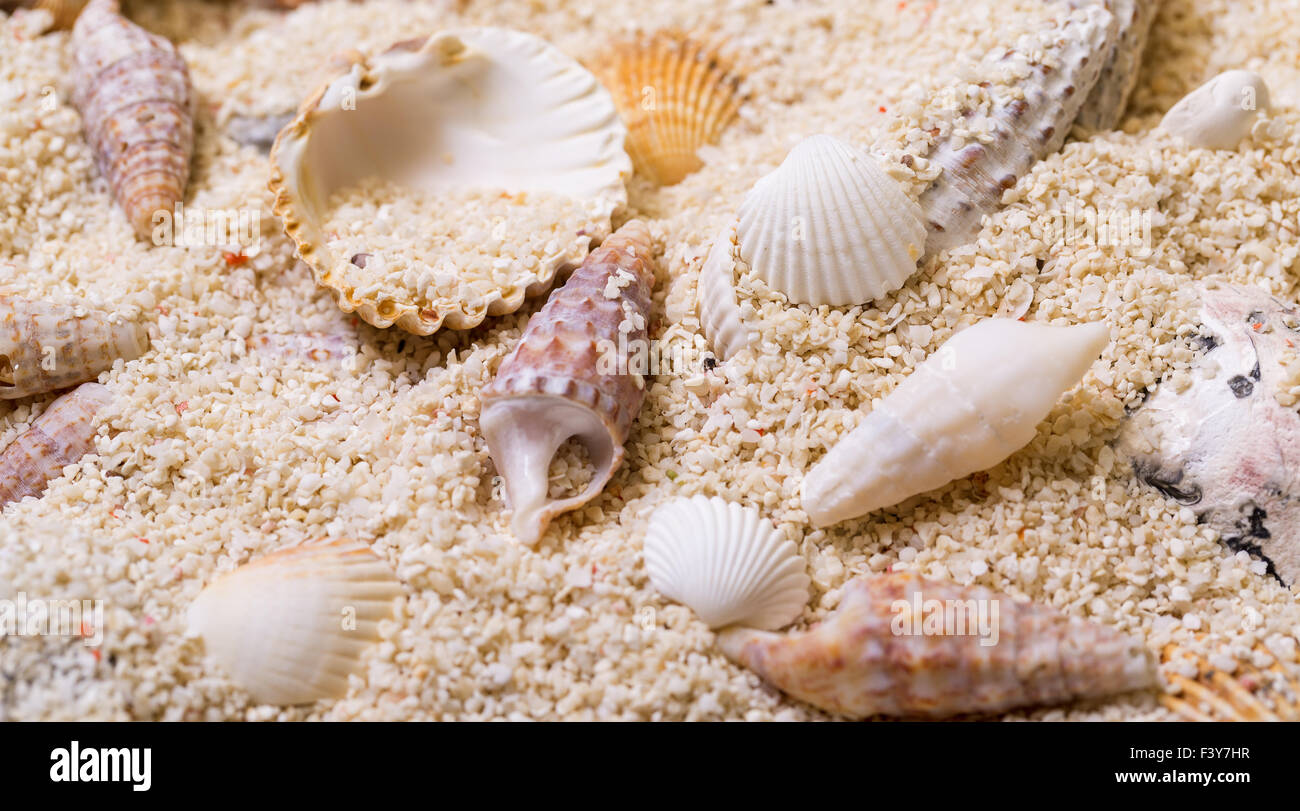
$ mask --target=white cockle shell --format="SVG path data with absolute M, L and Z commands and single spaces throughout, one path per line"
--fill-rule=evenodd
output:
M 1232 70 L 1220 74 L 1185 96 L 1167 112 L 1160 125 L 1162 129 L 1180 137 L 1193 147 L 1212 149 L 1234 149 L 1250 132 L 1261 110 L 1266 111 L 1270 105 L 1269 91 L 1262 77 L 1250 71 Z
M 727 360 L 755 340 L 755 331 L 746 326 L 735 292 L 735 268 L 738 257 L 738 246 L 735 220 L 731 220 L 721 230 L 713 241 L 702 268 L 699 280 L 699 317 L 705 336 L 721 360 Z

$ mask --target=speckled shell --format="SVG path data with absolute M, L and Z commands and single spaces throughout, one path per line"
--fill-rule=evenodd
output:
M 16 399 L 55 390 L 93 379 L 112 366 L 117 359 L 132 360 L 143 354 L 150 344 L 145 327 L 136 323 L 113 318 L 109 314 L 85 308 L 0 295 L 0 399 Z
M 1268 88 L 1262 77 L 1250 71 L 1234 70 L 1222 73 L 1188 94 L 1167 112 L 1160 125 L 1161 129 L 1180 137 L 1193 147 L 1211 149 L 1235 149 L 1250 132 L 1261 111 L 1270 108 L 1270 96 Z
M 202 638 L 205 651 L 241 687 L 260 703 L 292 705 L 340 697 L 347 693 L 348 677 L 361 671 L 361 653 L 378 639 L 378 623 L 393 616 L 393 601 L 403 590 L 387 563 L 362 542 L 346 540 L 306 544 L 277 551 L 238 568 L 205 587 L 186 614 L 189 632 Z
M 722 53 L 722 46 L 673 31 L 663 31 L 616 43 L 590 62 L 592 70 L 611 92 L 628 130 L 627 149 L 637 173 L 661 185 L 673 185 L 703 166 L 697 153 L 700 147 L 715 142 L 734 119 L 743 100 L 741 80 Z
M 751 669 L 782 692 L 828 712 L 854 718 L 885 716 L 942 718 L 962 714 L 984 714 L 1152 688 L 1157 684 L 1153 659 L 1141 644 L 1107 627 L 1068 616 L 1047 606 L 1023 602 L 985 588 L 923 579 L 911 574 L 863 576 L 846 584 L 837 613 L 809 631 L 785 635 L 749 629 L 723 630 L 717 643 L 730 659 Z M 926 619 L 937 615 L 925 605 L 929 601 L 960 601 L 970 620 L 963 626 L 943 625 L 944 634 L 924 634 Z M 980 610 L 987 621 L 980 627 Z
M 727 360 L 757 339 L 757 332 L 745 323 L 735 292 L 735 267 L 739 254 L 735 220 L 731 220 L 718 234 L 712 244 L 702 267 L 698 287 L 698 312 L 703 332 L 720 359 Z
M 599 494 L 623 459 L 625 442 L 645 394 L 645 381 L 636 366 L 637 347 L 645 346 L 653 285 L 653 241 L 644 223 L 631 220 L 606 240 L 528 322 L 521 340 L 483 392 L 480 424 L 513 512 L 511 528 L 520 541 L 533 546 L 554 516 L 581 506 Z M 596 472 L 587 487 L 574 497 L 553 501 L 548 498 L 548 466 L 559 447 L 572 436 L 584 443 Z M 626 319 L 630 330 L 619 330 Z
M 182 201 L 189 175 L 194 140 L 192 114 L 194 96 L 186 64 L 174 45 L 164 38 L 148 32 L 119 15 L 115 0 L 92 0 L 75 23 L 72 31 L 74 103 L 82 115 L 84 129 L 98 166 L 136 234 L 143 239 L 151 238 L 155 212 L 164 211 L 171 217 L 176 203 Z
M 1005 319 L 987 319 L 957 333 L 924 361 L 849 433 L 843 437 L 805 477 L 801 489 L 803 506 L 816 526 L 826 526 L 873 512 L 1000 463 L 1035 437 L 1039 425 L 1063 393 L 1079 382 L 1109 341 L 1109 330 L 1103 322 L 1063 328 Z
M 1093 131 L 1113 130 L 1121 119 L 1137 81 L 1152 24 L 1158 13 L 1161 0 L 1110 0 L 1110 7 L 1117 20 L 1118 30 L 1115 41 L 1098 80 L 1076 120 L 1078 125 Z
M 1004 191 L 1012 187 L 1039 160 L 1059 150 L 1101 72 L 1117 36 L 1117 18 L 1102 6 L 1089 4 L 1073 11 L 1063 3 L 1055 12 L 1056 19 L 1012 49 L 992 55 L 987 61 L 990 72 L 998 70 L 1002 62 L 1022 60 L 1031 67 L 1030 77 L 1022 84 L 1023 98 L 1007 99 L 992 111 L 993 141 L 986 143 L 944 136 L 932 149 L 928 160 L 944 170 L 920 197 L 928 234 L 926 250 L 930 255 L 973 241 L 981 229 L 983 216 L 1000 210 Z M 957 110 L 958 117 L 969 118 L 972 110 Z
M 30 496 L 39 498 L 45 491 L 49 483 L 61 476 L 65 467 L 75 463 L 92 450 L 96 430 L 95 419 L 100 410 L 113 400 L 112 392 L 106 387 L 97 383 L 84 383 L 76 389 L 60 397 L 48 406 L 26 431 L 13 440 L 0 455 L 0 506 Z
M 1171 644 L 1162 652 L 1162 659 L 1166 664 L 1166 678 L 1175 693 L 1161 696 L 1161 703 L 1188 720 L 1200 722 L 1300 722 L 1300 678 L 1287 672 L 1272 653 L 1262 647 L 1256 650 L 1274 663 L 1262 670 L 1246 662 L 1237 662 L 1233 674 L 1226 673 L 1206 660 Z

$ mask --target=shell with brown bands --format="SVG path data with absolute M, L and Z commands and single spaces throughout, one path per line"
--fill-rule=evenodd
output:
M 16 399 L 55 390 L 91 380 L 112 367 L 117 359 L 132 360 L 143 354 L 150 344 L 147 333 L 141 324 L 115 318 L 106 313 L 77 306 L 0 295 L 0 399 Z
M 41 497 L 50 482 L 61 476 L 65 467 L 75 463 L 92 450 L 97 429 L 95 422 L 98 413 L 114 399 L 111 390 L 99 383 L 86 383 L 54 401 L 33 423 L 29 429 L 21 434 L 0 453 L 0 506 L 29 497 Z
M 1118 32 L 1113 47 L 1097 82 L 1075 122 L 1088 130 L 1101 131 L 1114 129 L 1122 117 L 1138 78 L 1151 27 L 1160 7 L 1160 0 L 1113 0 L 1110 7 L 1118 22 Z

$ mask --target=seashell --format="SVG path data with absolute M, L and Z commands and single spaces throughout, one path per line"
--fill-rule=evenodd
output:
M 1159 9 L 1161 0 L 1110 0 L 1110 8 L 1117 20 L 1118 29 L 1114 44 L 1098 79 L 1079 114 L 1075 123 L 1090 130 L 1103 131 L 1115 129 L 1126 108 L 1138 78 L 1151 27 Z
M 773 525 L 755 510 L 717 498 L 696 497 L 675 499 L 657 508 L 652 516 L 644 540 L 645 561 L 651 584 L 659 593 L 690 608 L 712 629 L 735 624 L 772 631 L 796 620 L 809 600 L 809 582 L 803 557 L 794 543 L 783 538 Z
M 1238 663 L 1232 675 L 1209 664 L 1207 660 L 1171 644 L 1162 652 L 1162 660 L 1173 665 L 1189 665 L 1196 670 L 1195 680 L 1174 671 L 1167 673 L 1167 679 L 1178 695 L 1163 694 L 1160 701 L 1163 705 L 1191 721 L 1269 722 L 1300 721 L 1300 679 L 1288 675 L 1272 654 L 1262 647 L 1256 649 L 1275 662 L 1264 672 L 1247 663 Z
M 592 61 L 590 67 L 610 91 L 628 130 L 626 149 L 638 174 L 660 185 L 673 185 L 704 165 L 697 153 L 701 146 L 714 143 L 736 116 L 743 99 L 740 89 L 742 80 L 722 54 L 720 44 L 704 42 L 679 33 L 664 31 L 617 43 Z
M 62 475 L 65 467 L 76 463 L 94 448 L 94 438 L 97 432 L 95 417 L 114 398 L 110 389 L 98 383 L 85 383 L 51 403 L 26 431 L 16 437 L 0 454 L 0 506 L 31 496 L 38 498 L 44 493 L 49 483 Z
M 781 691 L 823 710 L 857 719 L 876 715 L 941 718 L 970 713 L 1000 713 L 1014 708 L 1064 703 L 1154 687 L 1158 683 L 1150 655 L 1141 644 L 1106 626 L 1073 618 L 1047 606 L 1019 601 L 989 589 L 924 579 L 908 573 L 861 576 L 846 585 L 836 614 L 808 631 L 786 635 L 742 628 L 721 631 L 717 644 L 730 659 L 750 669 Z
M 698 311 L 704 334 L 720 358 L 727 360 L 757 339 L 755 331 L 746 327 L 737 299 L 734 284 L 735 265 L 739 257 L 739 249 L 736 232 L 737 222 L 733 219 L 719 233 L 713 242 L 700 273 Z
M 1160 123 L 1161 129 L 1180 137 L 1194 148 L 1234 150 L 1250 132 L 1261 110 L 1267 111 L 1270 106 L 1269 90 L 1262 77 L 1249 71 L 1233 70 L 1220 74 L 1187 95 L 1170 109 Z
M 361 651 L 379 639 L 378 624 L 393 616 L 393 601 L 403 590 L 388 565 L 364 543 L 351 540 L 311 543 L 280 550 L 240 567 L 207 585 L 186 614 L 189 632 L 202 638 L 206 651 L 236 683 L 260 703 L 289 705 L 341 697 L 347 692 L 349 675 L 361 673 Z
M 634 220 L 624 225 L 602 244 L 530 320 L 516 348 L 502 363 L 494 380 L 482 391 L 480 425 L 496 468 L 503 478 L 515 535 L 525 544 L 535 545 L 554 516 L 580 507 L 598 495 L 623 459 L 625 442 L 645 394 L 645 382 L 635 366 L 638 350 L 648 348 L 647 325 L 654 282 L 652 239 L 644 223 Z M 573 497 L 551 501 L 548 496 L 548 467 L 557 450 L 569 438 L 577 438 L 587 448 L 595 473 L 586 488 Z
M 499 28 L 460 28 L 397 44 L 371 60 L 352 52 L 336 63 L 347 67 L 309 97 L 292 123 L 279 135 L 271 153 L 274 209 L 319 283 L 335 292 L 340 307 L 381 328 L 396 325 L 415 334 L 429 335 L 444 325 L 457 330 L 477 326 L 485 317 L 517 311 L 527 296 L 547 291 L 557 271 L 580 261 L 588 243 L 609 233 L 598 228 L 573 246 L 544 257 L 526 284 L 503 285 L 472 301 L 453 293 L 423 300 L 411 290 L 382 285 L 329 247 L 323 230 L 332 193 L 372 177 L 432 193 L 453 189 L 552 194 L 569 198 L 606 230 L 611 213 L 626 202 L 625 182 L 632 165 L 622 146 L 627 132 L 608 93 L 588 71 L 547 42 L 531 34 Z
M 118 358 L 129 361 L 139 357 L 148 349 L 149 341 L 145 328 L 138 324 L 113 318 L 109 314 L 79 306 L 72 306 L 0 295 L 0 399 L 16 399 L 59 389 L 96 378 L 100 373 L 111 368 Z
M 801 486 L 803 505 L 815 525 L 821 527 L 868 514 L 979 471 L 993 467 L 1030 442 L 1058 399 L 1081 379 L 1106 346 L 1109 333 L 1104 323 L 1059 327 L 1001 319 L 986 319 L 956 334 L 927 359 L 837 444 L 806 476 Z
M 186 64 L 175 46 L 164 38 L 150 33 L 121 16 L 116 0 L 90 0 L 72 30 L 74 102 L 82 116 L 85 133 L 101 174 L 108 180 L 115 197 L 139 238 L 150 238 L 156 212 L 165 211 L 169 217 L 183 197 L 189 174 L 194 141 L 192 113 L 194 95 Z
M 1103 5 L 1088 5 L 1073 11 L 1062 4 L 1057 18 L 1013 48 L 990 55 L 982 68 L 991 76 L 1021 64 L 1028 66 L 1029 75 L 1020 81 L 1016 92 L 999 95 L 988 114 L 973 108 L 959 108 L 954 115 L 966 131 L 988 123 L 992 128 L 993 139 L 987 143 L 948 133 L 935 144 L 927 160 L 944 170 L 919 197 L 928 233 L 926 253 L 932 255 L 973 241 L 981 230 L 983 216 L 1001 209 L 1003 195 L 1039 160 L 1059 150 L 1101 72 L 1117 36 L 1117 20 Z
M 16 9 L 21 8 L 41 9 L 49 11 L 53 18 L 51 30 L 65 30 L 71 27 L 86 4 L 88 0 L 3 0 L 0 4 L 0 11 L 11 12 Z
M 738 231 L 740 255 L 756 274 L 795 303 L 839 306 L 866 303 L 899 288 L 915 271 L 926 241 L 920 210 L 899 185 L 865 153 L 828 135 L 815 135 L 797 144 L 777 169 L 757 182 L 741 204 Z

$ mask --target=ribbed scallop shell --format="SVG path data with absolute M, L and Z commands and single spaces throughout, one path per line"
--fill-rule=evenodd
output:
M 702 268 L 699 283 L 699 316 L 705 336 L 721 359 L 727 360 L 756 339 L 755 331 L 746 326 L 737 299 L 735 288 L 735 266 L 739 256 L 736 221 L 732 220 L 722 229 L 714 240 Z
M 1235 70 L 1222 73 L 1191 92 L 1171 108 L 1162 120 L 1159 127 L 1182 138 L 1194 148 L 1234 150 L 1250 132 L 1261 110 L 1268 110 L 1270 103 L 1269 90 L 1262 77 L 1250 71 Z
M 922 363 L 823 458 L 806 476 L 801 488 L 803 505 L 815 525 L 824 526 L 871 513 L 997 464 L 1028 443 L 1062 394 L 1078 383 L 1108 343 L 1109 331 L 1103 323 L 1058 327 L 1001 319 L 987 319 L 959 332 Z
M 93 449 L 93 441 L 97 431 L 95 420 L 97 415 L 113 398 L 112 392 L 106 387 L 97 383 L 84 383 L 76 389 L 58 398 L 45 409 L 28 430 L 19 435 L 0 454 L 0 506 L 29 497 L 41 497 L 50 482 L 60 477 L 65 467 L 76 463 Z
M 345 69 L 308 97 L 295 120 L 278 136 L 271 155 L 274 209 L 319 283 L 337 293 L 339 306 L 378 327 L 395 326 L 425 336 L 445 325 L 456 330 L 475 326 L 488 316 L 514 312 L 527 297 L 548 290 L 558 269 L 578 263 L 582 257 L 562 250 L 539 265 L 530 283 L 495 291 L 478 303 L 443 298 L 423 308 L 407 290 L 382 289 L 372 295 L 348 283 L 358 269 L 328 248 L 322 229 L 331 193 L 371 177 L 432 191 L 455 188 L 555 193 L 581 201 L 591 216 L 604 222 L 627 201 L 624 182 L 633 169 L 623 148 L 626 132 L 609 94 L 587 70 L 545 41 L 527 33 L 499 28 L 461 28 L 398 44 L 370 60 L 356 53 L 347 55 Z M 587 234 L 596 241 L 608 232 Z
M 723 54 L 720 46 L 676 32 L 664 31 L 617 43 L 591 62 L 592 70 L 609 89 L 628 129 L 627 149 L 637 173 L 661 185 L 673 185 L 703 166 L 697 153 L 700 147 L 715 142 L 735 117 L 744 97 L 740 89 L 742 81 Z
M 92 379 L 113 366 L 117 359 L 132 360 L 144 353 L 149 345 L 147 331 L 139 324 L 114 318 L 108 314 L 80 306 L 72 306 L 0 295 L 0 399 L 15 399 L 63 388 Z
M 734 624 L 767 630 L 779 629 L 797 619 L 809 598 L 806 562 L 793 542 L 784 539 L 774 526 L 754 509 L 720 499 L 697 496 L 672 500 L 656 509 L 652 516 L 644 540 L 645 565 L 653 587 L 664 596 L 690 607 L 709 627 L 715 629 Z
M 1231 674 L 1219 669 L 1203 658 L 1170 644 L 1162 653 L 1162 660 L 1176 669 L 1165 674 L 1177 694 L 1161 696 L 1161 703 L 1188 720 L 1200 722 L 1300 722 L 1300 678 L 1287 673 L 1274 654 L 1262 647 L 1256 650 L 1274 663 L 1262 671 L 1248 662 L 1237 662 Z M 1176 670 L 1190 667 L 1196 674 L 1190 678 Z
M 493 381 L 482 391 L 480 425 L 513 512 L 512 529 L 521 542 L 534 545 L 554 516 L 581 506 L 597 496 L 622 462 L 625 442 L 645 394 L 645 381 L 634 365 L 639 346 L 648 349 L 647 328 L 654 284 L 652 239 L 644 223 L 632 220 L 606 239 L 530 319 L 517 347 L 502 363 Z M 571 437 L 585 444 L 595 471 L 586 489 L 572 497 L 552 501 L 548 495 L 548 467 L 557 450 Z
M 795 303 L 838 306 L 862 304 L 900 288 L 915 271 L 926 242 L 920 209 L 866 153 L 827 135 L 815 135 L 797 144 L 778 169 L 758 181 L 741 204 L 738 231 L 740 255 L 756 274 Z
M 1076 119 L 1077 124 L 1094 131 L 1112 130 L 1117 126 L 1139 77 L 1140 69 L 1152 24 L 1159 11 L 1160 0 L 1110 0 L 1110 8 L 1117 20 L 1118 28 L 1114 43 L 1100 76 Z
M 249 692 L 257 702 L 272 704 L 301 704 L 345 695 L 349 676 L 361 672 L 361 653 L 378 639 L 378 623 L 393 616 L 393 601 L 403 590 L 389 566 L 362 542 L 343 540 L 306 544 L 277 551 L 238 568 L 208 585 L 191 605 L 187 617 L 190 632 L 202 638 L 205 650 L 238 685 Z
M 722 631 L 717 642 L 725 654 L 785 693 L 828 712 L 859 719 L 875 715 L 940 718 L 969 713 L 996 713 L 1019 707 L 1054 704 L 1151 688 L 1157 684 L 1153 659 L 1141 644 L 1103 625 L 1072 618 L 1050 607 L 1016 600 L 987 588 L 923 579 L 909 573 L 858 577 L 845 586 L 836 614 L 806 632 L 784 635 L 741 628 Z M 953 606 L 952 621 L 938 626 L 939 634 L 925 634 L 925 618 L 937 615 L 925 607 L 930 600 Z M 956 607 L 965 611 L 958 621 Z M 983 609 L 984 627 L 978 621 Z
M 74 103 L 82 115 L 84 129 L 98 166 L 136 233 L 143 240 L 151 237 L 155 212 L 163 211 L 170 217 L 183 197 L 189 174 L 194 142 L 192 112 L 194 96 L 186 64 L 173 44 L 121 17 L 115 0 L 92 0 L 75 23 L 72 31 Z

